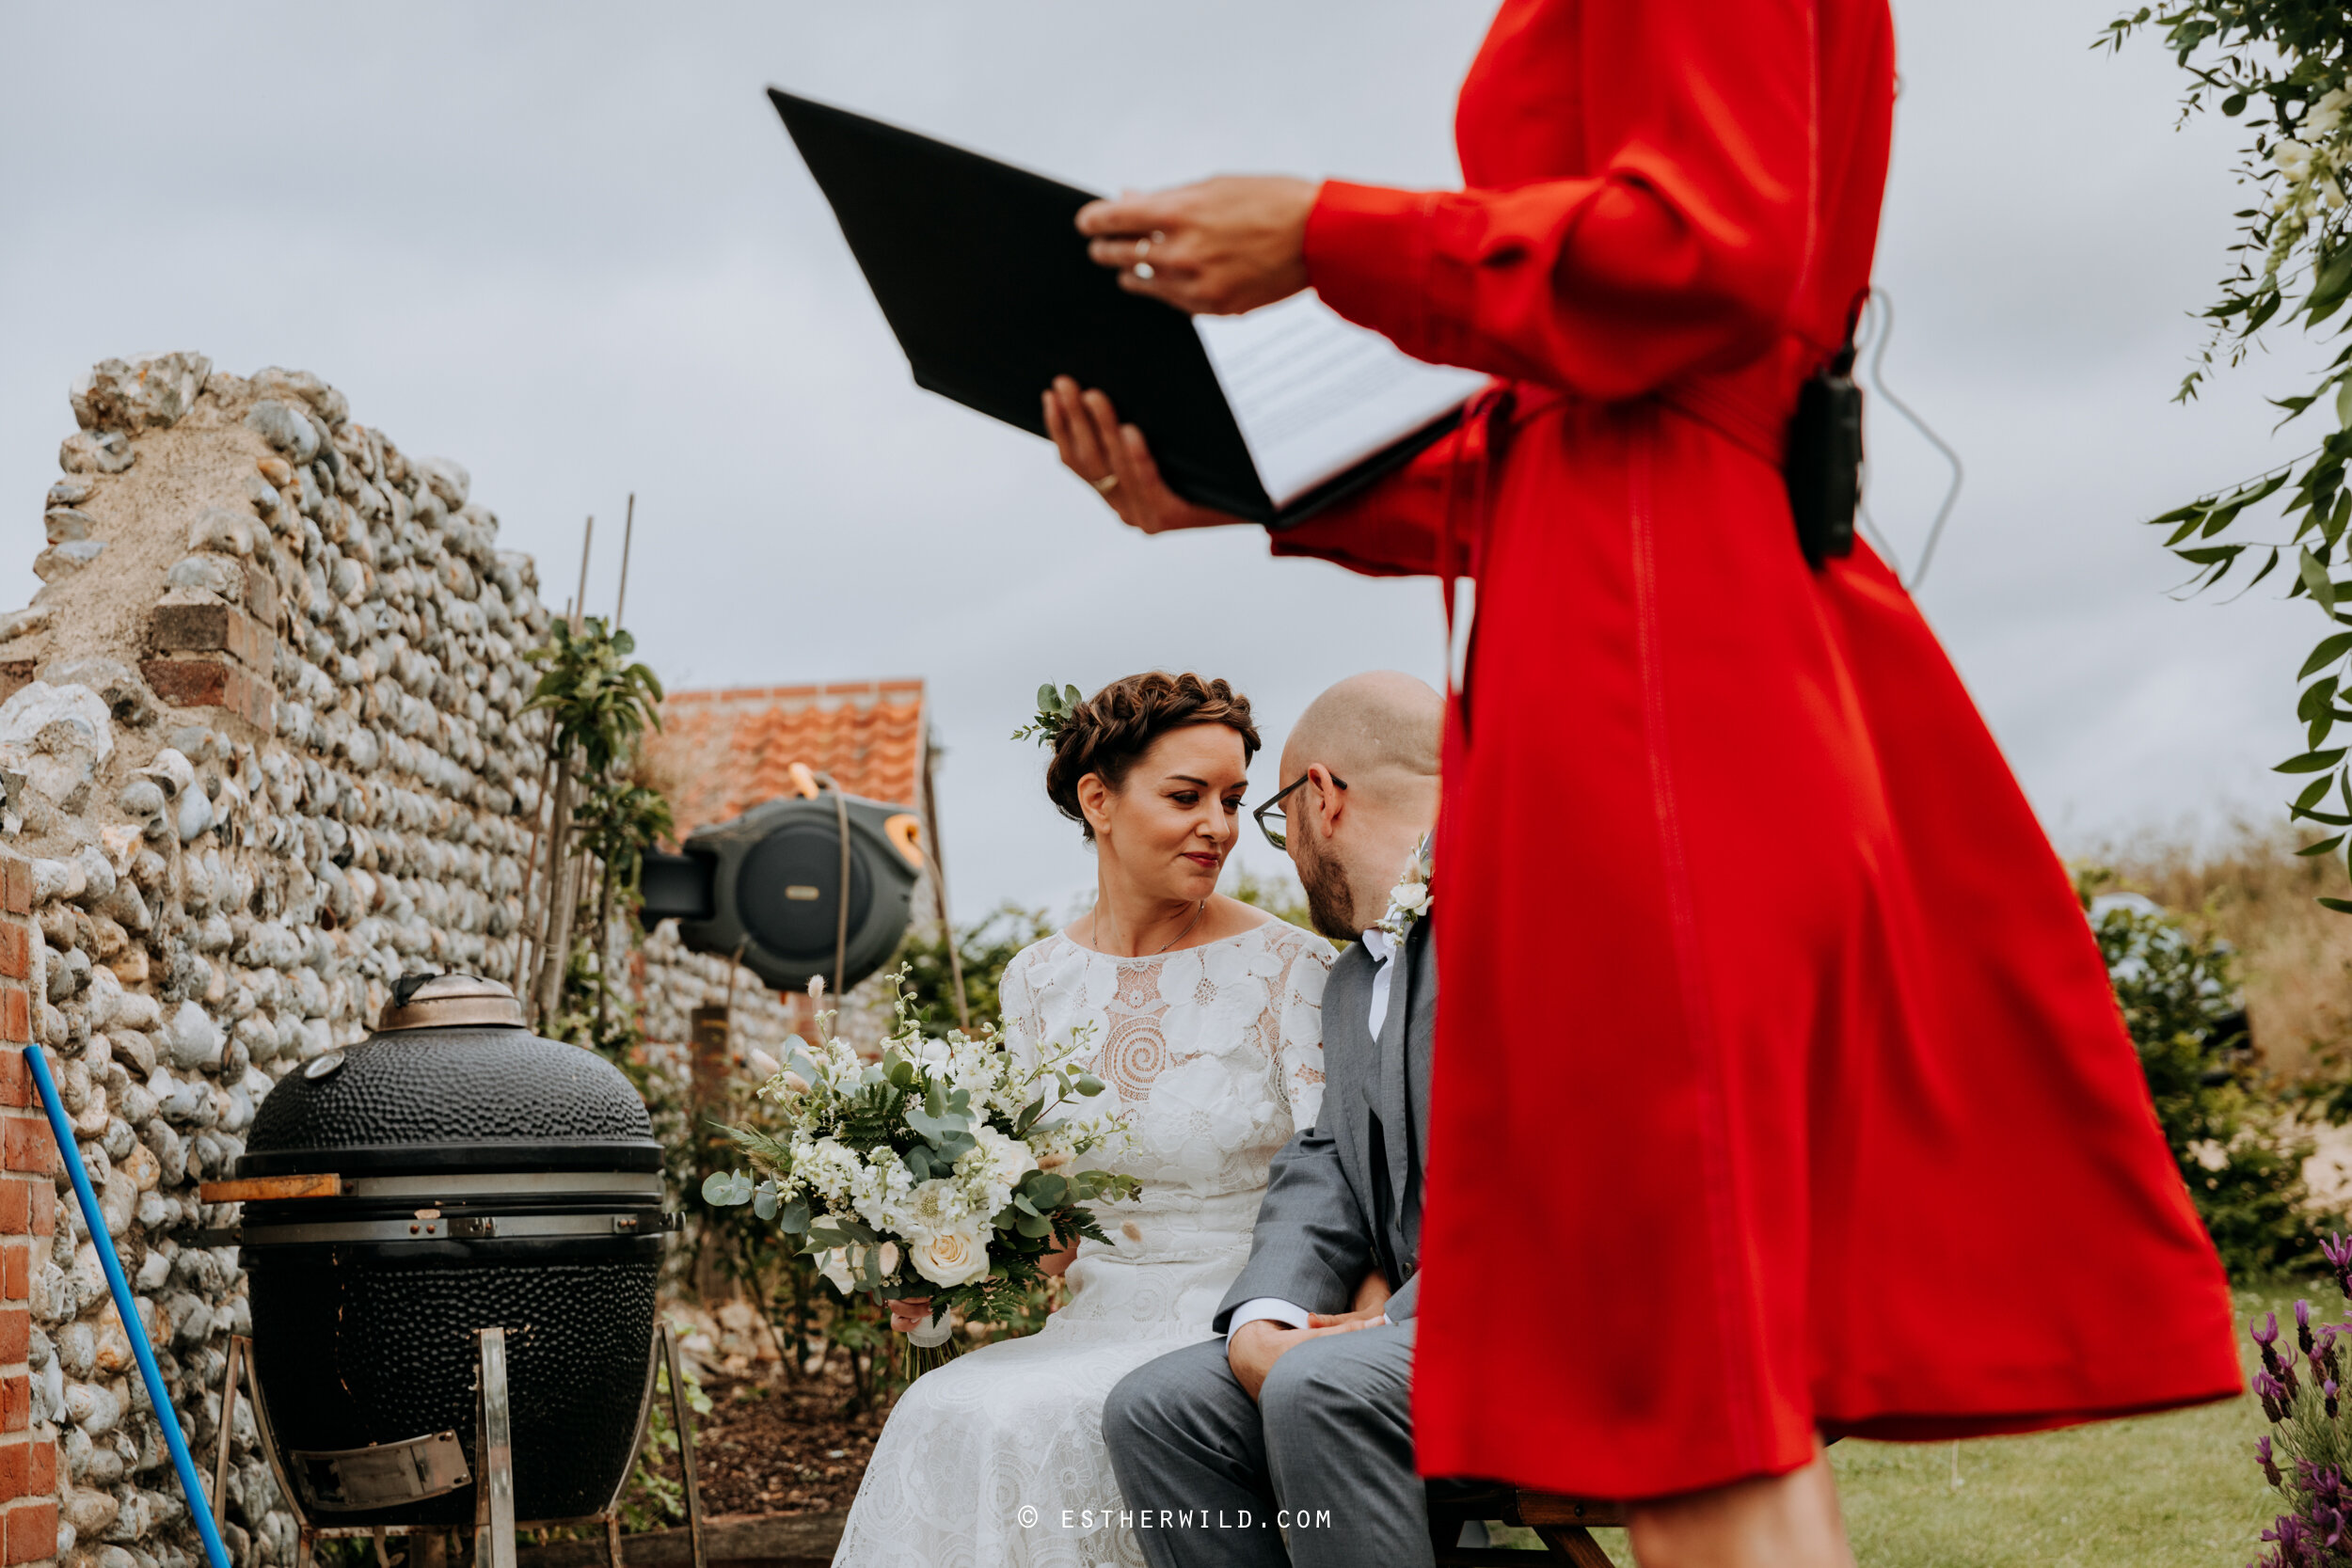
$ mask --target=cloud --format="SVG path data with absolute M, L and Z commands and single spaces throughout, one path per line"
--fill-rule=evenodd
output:
M 1331 679 L 1374 665 L 1440 674 L 1438 591 L 1267 558 L 1256 537 L 1132 538 L 1036 443 L 915 389 L 826 212 L 759 92 L 770 81 L 905 122 L 1098 189 L 1269 168 L 1433 185 L 1453 181 L 1452 99 L 1490 9 L 1460 0 L 1110 7 L 1070 0 L 942 0 L 850 8 L 413 5 L 372 11 L 282 4 L 0 10 L 0 491 L 21 499 L 19 548 L 0 565 L 0 601 L 29 596 L 33 507 L 71 423 L 63 389 L 95 358 L 151 347 L 197 347 L 239 372 L 274 362 L 315 369 L 412 451 L 455 454 L 562 599 L 588 513 L 601 524 L 589 605 L 610 605 L 623 497 L 639 496 L 630 622 L 674 685 L 924 674 L 949 754 L 941 782 L 953 886 L 966 915 L 1006 897 L 1059 904 L 1092 879 L 1087 854 L 1042 798 L 1036 750 L 1007 741 L 1041 679 L 1087 685 L 1153 664 L 1224 673 L 1255 697 L 1271 738 Z M 2227 128 L 2171 129 L 2179 74 L 2158 49 L 2090 55 L 2104 8 L 2000 0 L 1968 6 L 1899 6 L 1905 84 L 1880 273 L 1900 308 L 1887 377 L 1966 453 L 1970 482 L 1923 598 L 2047 821 L 2067 835 L 2276 797 L 2265 765 L 2294 747 L 2290 680 L 2304 634 L 2262 594 L 2231 610 L 2167 601 L 2171 570 L 2137 518 L 2290 453 L 2259 399 L 2293 387 L 2291 350 L 2185 411 L 2168 404 L 2230 230 Z M 1911 554 L 1943 481 L 1937 459 L 1881 409 L 1872 419 L 1874 512 Z M 954 266 L 958 235 L 940 233 L 936 264 Z

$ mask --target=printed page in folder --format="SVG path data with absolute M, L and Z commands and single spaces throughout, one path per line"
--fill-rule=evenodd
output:
M 1278 508 L 1431 424 L 1466 402 L 1487 378 L 1475 372 L 1430 365 L 1406 356 L 1382 336 L 1343 320 L 1309 292 L 1238 317 L 1197 317 L 1194 322 L 1265 490 Z

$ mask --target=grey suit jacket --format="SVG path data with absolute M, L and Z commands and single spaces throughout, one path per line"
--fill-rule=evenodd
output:
M 1315 1127 L 1299 1132 L 1273 1158 L 1267 1192 L 1256 1220 L 1250 1259 L 1225 1297 L 1212 1323 L 1223 1333 L 1236 1308 L 1254 1299 L 1274 1296 L 1318 1313 L 1344 1311 L 1359 1279 L 1378 1267 L 1394 1291 L 1386 1311 L 1399 1323 L 1416 1311 L 1422 1177 L 1438 985 L 1430 918 L 1415 922 L 1396 957 L 1384 1028 L 1377 1041 L 1369 1035 L 1368 1015 L 1375 965 L 1359 943 L 1337 959 L 1326 984 L 1322 1008 L 1326 1089 Z

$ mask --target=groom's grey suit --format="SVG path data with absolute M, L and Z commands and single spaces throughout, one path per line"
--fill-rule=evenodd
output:
M 1414 1474 L 1409 1397 L 1430 1063 L 1438 986 L 1429 919 L 1415 923 L 1392 958 L 1386 1016 L 1376 1039 L 1368 1023 L 1378 966 L 1360 942 L 1337 959 L 1327 981 L 1322 1014 L 1326 1090 L 1315 1127 L 1299 1133 L 1275 1156 L 1248 1264 L 1221 1304 L 1213 1325 L 1223 1333 L 1240 1308 L 1274 1302 L 1326 1314 L 1347 1310 L 1359 1279 L 1377 1268 L 1394 1291 L 1386 1307 L 1391 1325 L 1302 1340 L 1279 1358 L 1254 1403 L 1231 1371 L 1225 1338 L 1199 1343 L 1147 1363 L 1117 1385 L 1104 1407 L 1104 1434 L 1127 1506 L 1140 1513 L 1138 1539 L 1154 1568 L 1242 1564 L 1401 1568 L 1432 1562 L 1423 1484 Z

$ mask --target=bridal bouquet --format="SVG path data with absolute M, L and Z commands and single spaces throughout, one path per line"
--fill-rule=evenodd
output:
M 1073 1167 L 1079 1158 L 1126 1135 L 1124 1115 L 1060 1116 L 1065 1107 L 1100 1094 L 1104 1085 L 1078 1065 L 1089 1041 L 1080 1030 L 1029 1047 L 1016 1030 L 927 1038 L 902 995 L 896 1028 L 878 1060 L 865 1061 L 838 1039 L 791 1040 L 786 1064 L 757 1092 L 779 1108 L 783 1126 L 763 1130 L 725 1128 L 758 1173 L 718 1171 L 704 1182 L 703 1196 L 716 1206 L 750 1204 L 818 1260 L 819 1271 L 845 1297 L 863 1291 L 879 1300 L 928 1294 L 935 1305 L 930 1333 L 914 1336 L 919 1370 L 954 1354 L 946 1334 L 950 1307 L 971 1320 L 1003 1321 L 1042 1276 L 1039 1261 L 1081 1236 L 1109 1242 L 1086 1204 L 1136 1197 L 1140 1186 L 1132 1176 Z

